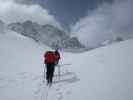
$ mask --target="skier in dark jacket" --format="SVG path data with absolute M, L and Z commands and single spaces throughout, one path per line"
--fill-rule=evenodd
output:
M 46 80 L 47 80 L 47 84 L 52 84 L 53 76 L 54 75 L 55 65 L 56 65 L 56 63 L 59 61 L 60 58 L 60 55 L 59 54 L 57 54 L 57 52 L 54 52 L 54 51 L 48 51 L 44 54 L 44 62 L 46 66 Z M 59 52 L 58 53 L 59 53 Z

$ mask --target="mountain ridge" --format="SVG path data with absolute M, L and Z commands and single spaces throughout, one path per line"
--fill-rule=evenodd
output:
M 44 44 L 46 44 L 54 49 L 60 49 L 65 50 L 69 49 L 71 51 L 70 49 L 74 50 L 83 49 L 84 51 L 85 47 L 85 46 L 79 42 L 79 40 L 75 37 L 71 37 L 62 30 L 61 30 L 56 27 L 49 24 L 43 25 L 41 25 L 37 23 L 30 21 L 26 21 L 22 23 L 19 22 L 15 23 L 13 23 L 9 24 L 8 27 L 9 29 L 21 34 L 29 37 L 33 39 L 38 42 L 40 42 Z

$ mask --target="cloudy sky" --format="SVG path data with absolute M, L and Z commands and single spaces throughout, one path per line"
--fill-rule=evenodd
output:
M 58 27 L 62 27 L 61 26 L 60 22 L 57 21 L 53 15 L 51 15 L 47 9 L 45 9 L 39 5 L 37 4 L 31 4 L 27 3 L 25 4 L 18 2 L 20 0 L 14 1 L 16 0 L 0 0 L 0 19 L 3 21 L 8 24 L 9 23 L 17 22 L 21 22 L 29 20 L 31 20 L 40 24 L 51 24 Z
M 87 15 L 84 17 L 80 18 L 80 19 L 76 24 L 72 26 L 71 32 L 74 33 L 71 35 L 77 36 L 81 42 L 87 46 L 96 46 L 103 42 L 103 41 L 110 40 L 117 37 L 121 37 L 125 39 L 133 38 L 133 10 L 132 12 L 133 6 L 133 0 L 115 0 L 111 3 L 103 3 L 100 5 L 94 10 L 90 13 L 90 11 L 88 11 L 88 15 Z
M 72 36 L 76 36 L 81 42 L 87 46 L 92 46 L 97 45 L 102 42 L 109 39 L 119 36 L 126 38 L 133 37 L 133 10 L 132 12 L 133 6 L 133 0 L 0 0 L 0 19 L 7 23 L 10 23 L 20 21 L 32 20 L 41 24 L 51 24 L 70 32 Z
M 63 27 L 67 30 L 70 30 L 70 26 L 71 24 L 75 24 L 80 18 L 85 16 L 86 14 L 87 16 L 88 10 L 92 11 L 90 10 L 97 9 L 95 8 L 104 2 L 111 2 L 112 0 L 0 0 L 1 1 L 2 1 L 1 4 L 2 6 L 3 4 L 2 2 L 6 1 L 11 2 L 15 1 L 13 2 L 19 3 L 19 5 L 15 5 L 15 4 L 13 5 L 13 3 L 6 6 L 10 7 L 9 6 L 15 7 L 13 6 L 19 6 L 21 5 L 22 10 L 24 8 L 21 4 L 25 4 L 29 6 L 34 5 L 35 5 L 35 4 L 40 6 L 41 7 L 46 11 L 47 10 L 49 14 L 51 14 L 61 25 Z M 32 6 L 31 10 L 33 8 Z M 27 11 L 25 9 L 23 10 Z M 6 7 L 5 8 L 6 10 Z
M 62 26 L 68 29 L 69 29 L 70 25 L 71 24 L 72 24 L 76 23 L 79 19 L 87 14 L 88 10 L 92 10 L 96 8 L 99 5 L 104 2 L 110 1 L 112 0 L 47 0 L 46 2 L 42 3 L 40 3 L 42 6 L 48 9 L 49 9 L 50 13 L 54 15 L 58 21 L 62 24 Z M 42 1 L 46 1 L 44 0 L 40 0 L 40 2 Z

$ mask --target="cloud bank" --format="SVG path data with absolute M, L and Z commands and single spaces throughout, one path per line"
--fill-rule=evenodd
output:
M 48 11 L 49 10 L 47 10 L 43 8 L 38 5 L 27 5 L 19 3 L 15 3 L 17 2 L 14 0 L 0 0 L 0 19 L 6 23 L 9 24 L 7 23 L 19 22 L 23 22 L 27 20 L 31 20 L 35 22 L 38 22 L 40 24 L 50 24 L 61 28 L 61 27 L 60 23 L 55 20 L 54 16 L 50 15 Z
M 102 42 L 106 40 L 114 38 L 118 36 L 122 37 L 126 39 L 132 37 L 133 37 L 133 10 L 132 12 L 133 6 L 133 0 L 114 0 L 114 2 L 110 4 L 108 3 L 104 3 L 98 7 L 98 8 L 91 12 L 90 13 L 89 11 L 87 16 L 80 19 L 71 29 L 72 30 L 71 32 L 73 36 L 77 36 L 82 43 L 89 47 L 92 46 L 94 47 L 98 45 Z

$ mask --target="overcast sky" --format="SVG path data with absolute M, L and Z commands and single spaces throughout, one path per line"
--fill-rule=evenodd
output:
M 37 22 L 41 24 L 50 24 L 63 29 L 70 32 L 67 33 L 71 33 L 72 36 L 77 36 L 80 41 L 81 42 L 87 46 L 92 46 L 97 45 L 102 42 L 115 37 L 118 36 L 126 38 L 130 38 L 133 37 L 133 0 L 0 0 L 0 19 L 7 23 L 30 20 Z

